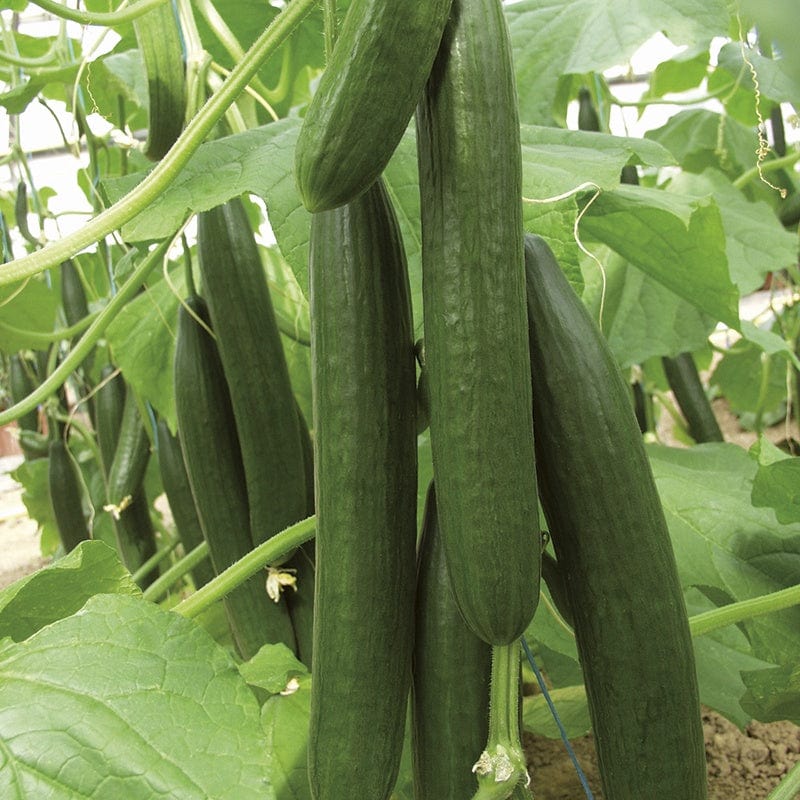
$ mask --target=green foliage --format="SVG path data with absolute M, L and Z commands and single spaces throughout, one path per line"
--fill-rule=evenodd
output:
M 10 800 L 46 794 L 50 796 L 147 799 L 166 791 L 186 798 L 243 800 L 275 797 L 268 780 L 268 756 L 257 705 L 229 654 L 194 624 L 137 598 L 102 593 L 89 599 L 80 613 L 50 624 L 17 645 L 6 638 L 0 651 L 0 695 L 4 709 L 3 748 L 6 756 L 0 770 L 0 784 Z

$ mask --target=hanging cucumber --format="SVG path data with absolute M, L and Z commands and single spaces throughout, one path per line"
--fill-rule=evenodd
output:
M 147 76 L 149 107 L 148 135 L 144 150 L 145 155 L 150 159 L 156 161 L 162 158 L 175 142 L 183 128 L 187 106 L 186 81 L 182 39 L 176 9 L 171 1 L 162 4 L 135 19 L 134 28 L 138 46 L 141 52 Z
M 202 528 L 193 497 L 178 436 L 172 434 L 164 418 L 157 422 L 158 460 L 162 482 L 176 528 L 185 552 L 189 552 L 204 541 Z M 192 569 L 192 574 L 196 588 L 203 586 L 216 576 L 209 560 L 205 559 Z
M 230 398 L 219 354 L 212 336 L 195 318 L 209 325 L 207 305 L 198 297 L 193 295 L 179 309 L 177 341 L 174 364 L 174 383 L 179 436 L 194 500 L 215 571 L 219 573 L 250 551 L 253 546 L 249 525 L 249 513 L 243 467 Z M 254 575 L 225 598 L 225 607 L 239 653 L 245 659 L 250 658 L 266 643 L 282 642 L 295 651 L 295 639 L 285 602 L 275 603 L 267 596 L 265 583 L 266 575 Z
M 421 208 L 425 361 L 430 399 L 430 435 L 442 538 L 455 599 L 469 626 L 489 644 L 513 642 L 528 626 L 538 603 L 541 547 L 538 526 L 524 276 L 519 125 L 509 38 L 500 0 L 456 0 L 417 115 Z
M 316 549 L 313 539 L 299 548 L 285 567 L 295 570 L 296 590 L 285 595 L 288 605 L 296 640 L 298 658 L 310 668 L 312 663 L 313 643 L 313 616 L 314 602 Z M 306 500 L 305 517 L 311 516 L 315 513 L 313 445 L 305 418 L 298 404 L 297 411 L 300 429 L 306 488 Z
M 282 343 L 257 245 L 241 198 L 235 199 L 198 215 L 198 247 L 200 272 L 234 413 L 244 469 L 250 513 L 250 527 L 254 544 L 258 544 L 306 516 L 306 482 L 298 415 Z
M 450 7 L 450 0 L 405 3 L 402 9 L 388 0 L 352 0 L 331 57 L 303 121 L 296 148 L 295 173 L 303 202 L 310 211 L 328 210 L 351 200 L 368 188 L 383 171 L 410 121 L 434 59 Z
M 128 389 L 125 393 L 113 457 L 108 472 L 107 494 L 109 503 L 119 508 L 123 508 L 127 498 L 131 497 L 142 484 L 150 456 L 150 441 L 140 413 L 137 399 L 134 393 Z
M 415 370 L 408 279 L 397 219 L 381 181 L 349 205 L 312 216 L 309 270 L 317 515 L 315 608 L 309 748 L 309 776 L 314 800 L 340 800 L 344 796 L 385 800 L 390 795 L 398 773 L 406 715 L 413 636 L 413 591 L 415 567 L 416 495 Z
M 662 364 L 669 386 L 687 423 L 689 435 L 698 443 L 725 441 L 702 383 L 692 353 L 685 352 L 673 357 L 662 357 Z
M 527 236 L 526 253 L 532 372 L 535 376 L 534 411 L 539 482 L 542 503 L 569 598 L 599 760 L 604 796 L 610 800 L 703 800 L 706 796 L 706 765 L 693 651 L 683 596 L 664 514 L 629 398 L 629 390 L 605 341 L 542 238 Z
M 123 410 L 125 402 L 126 389 L 123 377 L 112 365 L 105 365 L 101 370 L 99 383 L 95 392 L 96 433 L 105 475 L 108 475 L 116 450 Z
M 33 369 L 20 354 L 12 354 L 9 360 L 9 392 L 12 403 L 18 403 L 34 391 Z M 31 459 L 46 456 L 48 447 L 45 442 L 44 447 L 44 453 L 36 446 L 30 434 L 38 434 L 38 410 L 34 409 L 18 419 L 18 424 L 20 439 L 20 446 L 26 459 Z
M 91 539 L 83 509 L 82 492 L 77 471 L 65 443 L 60 439 L 54 439 L 49 444 L 48 480 L 51 503 L 56 525 L 64 551 L 68 553 L 82 541 Z
M 437 525 L 435 490 L 432 482 L 427 494 L 417 562 L 416 621 L 412 676 L 412 757 L 415 800 L 467 800 L 478 786 L 472 767 L 486 744 L 488 733 L 491 648 L 467 628 L 453 599 Z
M 144 475 L 149 457 L 149 440 L 143 425 L 133 393 L 127 390 L 123 377 L 119 374 L 114 375 L 114 368 L 107 364 L 101 371 L 101 382 L 94 396 L 95 421 L 99 448 L 106 485 L 107 508 L 112 514 L 117 545 L 121 560 L 132 573 L 139 569 L 156 551 L 155 531 L 149 509 L 149 502 L 143 485 Z M 148 585 L 157 576 L 150 574 L 143 579 L 142 586 Z

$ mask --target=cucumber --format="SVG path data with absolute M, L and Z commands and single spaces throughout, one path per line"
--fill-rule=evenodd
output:
M 331 57 L 303 121 L 295 152 L 295 174 L 303 203 L 309 211 L 327 210 L 350 201 L 368 188 L 383 171 L 410 121 L 437 51 L 450 6 L 450 0 L 433 0 L 405 3 L 401 8 L 389 0 L 352 0 Z
M 524 274 L 519 126 L 508 32 L 499 0 L 456 0 L 417 115 L 421 205 L 425 361 L 430 399 L 430 435 L 441 530 L 455 600 L 471 629 L 490 644 L 508 644 L 520 636 L 532 619 L 539 597 L 541 543 L 538 524 Z
M 132 496 L 142 483 L 150 457 L 150 441 L 140 413 L 137 399 L 134 392 L 126 389 L 113 457 L 108 471 L 107 494 L 109 503 L 121 507 L 126 498 Z
M 33 377 L 33 369 L 20 354 L 12 354 L 9 360 L 9 392 L 12 403 L 16 404 L 32 393 L 35 388 Z M 20 433 L 25 432 L 38 432 L 38 410 L 34 409 L 20 417 L 17 422 Z M 35 451 L 28 449 L 21 436 L 20 444 L 26 458 L 36 457 Z
M 491 647 L 473 634 L 466 626 L 455 604 L 449 585 L 445 560 L 438 530 L 434 483 L 430 484 L 427 494 L 417 564 L 416 605 L 416 622 L 412 677 L 412 757 L 415 800 L 465 800 L 473 795 L 478 786 L 472 768 L 487 742 L 488 730 Z
M 116 450 L 123 410 L 125 402 L 126 389 L 123 377 L 120 373 L 115 374 L 115 368 L 109 364 L 102 368 L 100 374 L 101 378 L 95 393 L 96 432 L 104 473 L 107 477 Z
M 584 131 L 597 132 L 601 132 L 601 125 L 599 117 L 593 103 L 592 97 L 590 92 L 586 87 L 581 87 L 578 96 L 578 129 Z
M 527 236 L 525 242 L 532 370 L 535 376 L 534 413 L 540 494 L 569 600 L 598 755 L 604 796 L 610 800 L 703 800 L 706 796 L 706 767 L 694 656 L 682 591 L 663 510 L 629 398 L 629 390 L 600 331 L 566 279 L 547 244 L 539 237 Z
M 235 199 L 198 215 L 198 247 L 200 272 L 234 413 L 244 468 L 250 514 L 250 528 L 254 544 L 258 544 L 305 517 L 307 501 L 306 481 L 298 414 L 282 343 L 257 245 L 241 198 Z
M 285 567 L 296 570 L 296 591 L 285 593 L 296 640 L 298 657 L 309 669 L 312 663 L 313 643 L 313 620 L 316 549 L 313 539 L 300 547 Z M 300 429 L 306 484 L 306 502 L 305 517 L 315 514 L 313 445 L 305 418 L 298 404 L 297 411 Z
M 158 462 L 163 486 L 183 549 L 187 553 L 204 541 L 202 528 L 192 494 L 179 439 L 171 431 L 163 418 L 157 422 Z M 192 575 L 196 588 L 203 586 L 216 576 L 209 560 L 205 559 L 192 569 Z
M 149 458 L 149 440 L 140 417 L 133 393 L 128 391 L 121 373 L 113 376 L 114 368 L 107 364 L 101 371 L 101 384 L 94 396 L 95 420 L 98 442 L 106 486 L 107 503 L 119 509 L 114 515 L 114 528 L 118 551 L 122 561 L 132 574 L 156 552 L 155 529 L 150 515 L 148 498 L 143 486 L 144 474 Z M 150 584 L 157 576 L 151 573 L 142 580 L 142 588 Z
M 230 398 L 220 358 L 214 340 L 192 314 L 209 324 L 208 308 L 198 296 L 192 296 L 180 307 L 174 367 L 174 383 L 179 436 L 192 493 L 215 571 L 219 573 L 250 551 L 253 547 L 249 525 L 249 513 L 243 467 Z M 295 651 L 295 640 L 286 604 L 272 602 L 266 593 L 265 574 L 253 576 L 226 597 L 224 603 L 238 651 L 245 660 L 252 657 L 263 644 L 281 642 Z
M 698 443 L 725 441 L 702 383 L 692 353 L 685 352 L 673 357 L 662 357 L 662 364 L 669 386 L 687 423 L 689 435 Z
M 65 444 L 61 439 L 53 439 L 49 446 L 48 481 L 51 504 L 56 525 L 64 551 L 68 553 L 82 541 L 91 539 L 83 509 L 82 492 L 76 468 Z
M 69 259 L 61 263 L 61 299 L 67 324 L 69 326 L 77 324 L 89 314 L 88 304 L 83 283 L 73 260 Z
M 416 524 L 415 369 L 408 278 L 397 220 L 381 181 L 349 205 L 312 216 L 309 268 L 317 525 L 316 546 L 317 558 L 309 745 L 309 777 L 314 800 L 340 800 L 344 796 L 385 800 L 395 785 L 403 744 L 412 651 Z
M 183 129 L 187 108 L 187 93 L 182 38 L 177 15 L 173 2 L 167 2 L 138 17 L 133 23 L 138 46 L 141 52 L 147 76 L 149 107 L 148 134 L 144 149 L 147 158 L 156 161 L 162 158 L 175 142 Z

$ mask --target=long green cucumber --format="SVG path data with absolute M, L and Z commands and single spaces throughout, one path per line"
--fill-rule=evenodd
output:
M 263 267 L 242 199 L 236 198 L 198 215 L 198 247 L 200 272 L 234 413 L 244 468 L 250 514 L 250 526 L 254 544 L 258 544 L 306 516 L 306 484 L 298 415 L 284 352 Z
M 499 0 L 456 0 L 417 115 L 421 205 L 425 360 L 430 398 L 430 435 L 442 537 L 455 599 L 469 626 L 489 644 L 507 644 L 519 636 L 529 624 L 538 603 L 541 547 L 538 525 L 524 275 L 519 126 L 508 32 Z
M 156 551 L 155 529 L 150 514 L 148 498 L 143 485 L 144 472 L 149 458 L 149 442 L 135 403 L 129 402 L 133 395 L 127 389 L 122 374 L 114 374 L 114 368 L 109 364 L 101 369 L 101 381 L 94 395 L 95 424 L 103 471 L 106 482 L 106 497 L 109 505 L 113 507 L 114 531 L 121 560 L 132 573 L 145 563 Z M 157 576 L 151 573 L 143 581 L 143 586 L 148 585 Z
M 17 403 L 34 390 L 33 369 L 20 354 L 12 354 L 9 360 L 9 389 L 12 402 Z M 29 430 L 38 430 L 38 411 L 34 410 L 22 416 L 18 421 L 19 428 Z
M 706 765 L 693 650 L 684 601 L 666 521 L 639 430 L 630 404 L 629 390 L 601 333 L 560 269 L 549 247 L 539 237 L 527 236 L 525 242 L 532 370 L 535 376 L 534 411 L 539 482 L 542 503 L 569 598 L 595 738 L 604 793 L 607 800 L 703 800 L 706 796 Z
M 158 450 L 158 462 L 163 485 L 177 531 L 185 552 L 189 552 L 204 541 L 203 531 L 192 494 L 179 439 L 176 435 L 172 434 L 165 420 L 160 418 L 157 424 Z M 215 577 L 214 569 L 207 558 L 191 569 L 196 588 L 203 586 Z
M 152 160 L 160 160 L 174 143 L 183 129 L 187 106 L 186 78 L 181 33 L 175 9 L 172 2 L 166 2 L 134 20 L 134 30 L 144 63 L 148 81 L 149 112 L 148 135 L 144 150 L 146 156 Z
M 486 744 L 488 733 L 491 648 L 467 628 L 453 598 L 438 530 L 434 483 L 430 484 L 427 494 L 417 562 L 416 621 L 412 676 L 412 757 L 415 800 L 466 800 L 476 791 L 477 783 L 472 768 Z
M 332 55 L 303 121 L 296 148 L 295 173 L 303 202 L 310 211 L 327 210 L 351 200 L 368 188 L 383 171 L 410 121 L 437 51 L 450 6 L 450 0 L 429 0 L 425 2 L 407 2 L 400 6 L 390 0 L 352 0 Z
M 662 357 L 662 363 L 669 386 L 687 423 L 690 436 L 698 443 L 724 441 L 721 430 L 703 386 L 692 353 L 685 352 L 673 357 Z
M 61 301 L 68 327 L 77 324 L 89 314 L 88 304 L 83 283 L 74 262 L 70 258 L 61 264 Z
M 113 460 L 117 445 L 126 392 L 125 382 L 120 372 L 115 375 L 115 368 L 109 364 L 101 369 L 99 382 L 95 393 L 96 433 L 104 471 L 107 477 Z
M 174 366 L 174 383 L 179 436 L 193 496 L 215 571 L 219 573 L 250 551 L 253 546 L 249 525 L 249 513 L 243 467 L 230 398 L 219 354 L 212 336 L 195 319 L 200 318 L 208 326 L 210 321 L 206 304 L 194 295 L 179 310 L 177 339 Z M 243 658 L 250 658 L 263 644 L 281 642 L 294 651 L 295 641 L 286 604 L 271 601 L 266 592 L 265 575 L 255 575 L 226 597 L 225 606 L 238 651 Z
M 127 497 L 132 496 L 142 483 L 150 457 L 150 440 L 139 410 L 137 398 L 134 393 L 128 389 L 125 394 L 114 453 L 108 472 L 108 502 L 118 507 L 123 505 Z
M 315 800 L 340 800 L 344 796 L 385 800 L 391 793 L 399 768 L 408 697 L 413 633 L 413 591 L 415 567 L 416 497 L 415 372 L 408 278 L 397 220 L 381 181 L 349 205 L 312 216 L 309 268 L 317 525 L 316 546 L 317 558 L 308 775 Z
M 60 439 L 53 439 L 49 447 L 48 482 L 53 513 L 61 542 L 65 552 L 69 552 L 84 540 L 88 540 L 90 536 L 82 505 L 82 492 L 76 469 L 65 443 Z
M 313 643 L 313 619 L 315 584 L 315 572 L 316 550 L 314 540 L 302 545 L 285 566 L 295 571 L 296 580 L 295 591 L 285 593 L 296 639 L 298 658 L 310 668 L 312 663 Z M 300 429 L 306 484 L 306 517 L 313 515 L 315 511 L 313 445 L 305 418 L 298 405 L 297 410 Z

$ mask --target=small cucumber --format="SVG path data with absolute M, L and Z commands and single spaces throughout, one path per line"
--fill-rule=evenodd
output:
M 65 552 L 70 552 L 82 541 L 91 539 L 83 509 L 82 492 L 77 472 L 71 456 L 64 442 L 60 439 L 55 439 L 50 442 L 49 451 L 48 478 L 50 498 L 57 529 Z
M 534 412 L 540 496 L 569 600 L 586 689 L 605 797 L 614 800 L 702 800 L 706 797 L 706 764 L 693 650 L 685 605 L 665 517 L 629 397 L 629 389 L 602 334 L 568 282 L 546 243 L 538 237 L 525 237 L 532 372 L 535 377 Z
M 253 542 L 257 545 L 306 516 L 307 492 L 299 420 L 281 337 L 278 329 L 264 270 L 245 208 L 239 197 L 198 215 L 198 247 L 200 271 L 233 409 L 244 468 Z
M 427 494 L 417 562 L 416 621 L 412 676 L 412 757 L 415 800 L 466 800 L 476 791 L 477 783 L 472 768 L 486 744 L 488 733 L 491 648 L 467 628 L 453 598 L 438 530 L 434 483 L 430 484 Z
M 33 369 L 27 361 L 19 354 L 12 354 L 9 360 L 9 390 L 12 403 L 18 403 L 34 391 L 35 387 L 33 376 Z M 39 427 L 38 418 L 38 410 L 34 409 L 19 418 L 18 423 L 20 431 L 37 432 Z M 31 457 L 25 449 L 25 445 L 20 442 L 26 457 Z
M 343 797 L 387 800 L 399 771 L 409 689 L 413 628 L 417 478 L 415 418 L 415 370 L 408 275 L 397 221 L 384 185 L 380 181 L 351 204 L 312 216 L 309 269 L 317 525 L 316 546 L 316 582 L 309 747 L 309 780 L 314 800 L 339 800 Z
M 185 552 L 189 552 L 204 541 L 201 523 L 195 506 L 179 440 L 170 430 L 166 422 L 162 417 L 157 424 L 158 462 L 163 486 L 177 531 Z M 215 577 L 213 568 L 209 560 L 205 559 L 192 569 L 192 574 L 196 588 L 203 586 Z
M 454 0 L 439 52 L 417 114 L 422 230 L 422 252 L 425 360 L 430 397 L 430 435 L 441 531 L 455 599 L 470 628 L 490 644 L 510 644 L 525 630 L 533 616 L 539 597 L 541 543 L 538 524 L 524 274 L 519 124 L 509 36 L 500 0 Z
M 309 211 L 328 210 L 351 200 L 364 191 L 379 177 L 397 146 L 413 114 L 437 51 L 450 6 L 450 0 L 433 0 L 406 3 L 401 7 L 390 0 L 352 0 L 332 55 L 305 116 L 296 147 L 295 173 L 303 202 Z
M 687 423 L 689 435 L 698 443 L 724 441 L 723 435 L 702 383 L 692 353 L 685 352 L 673 357 L 662 357 L 662 364 L 669 386 Z
M 150 457 L 150 441 L 140 413 L 137 398 L 132 390 L 126 389 L 113 457 L 108 472 L 108 502 L 118 507 L 141 486 Z
M 192 296 L 180 307 L 174 367 L 174 383 L 179 436 L 194 500 L 215 571 L 219 573 L 250 551 L 253 546 L 250 530 L 246 486 L 231 402 L 220 357 L 213 338 L 197 319 L 209 326 L 210 320 L 206 305 L 198 296 Z M 253 576 L 226 597 L 225 606 L 238 651 L 243 658 L 251 658 L 263 644 L 281 642 L 295 651 L 295 639 L 285 601 L 275 604 L 266 593 L 265 574 Z
M 172 2 L 167 2 L 138 17 L 134 22 L 134 30 L 144 63 L 147 76 L 149 107 L 148 137 L 143 150 L 148 159 L 156 161 L 162 158 L 175 142 L 183 129 L 187 107 L 187 93 L 182 38 L 175 7 Z

